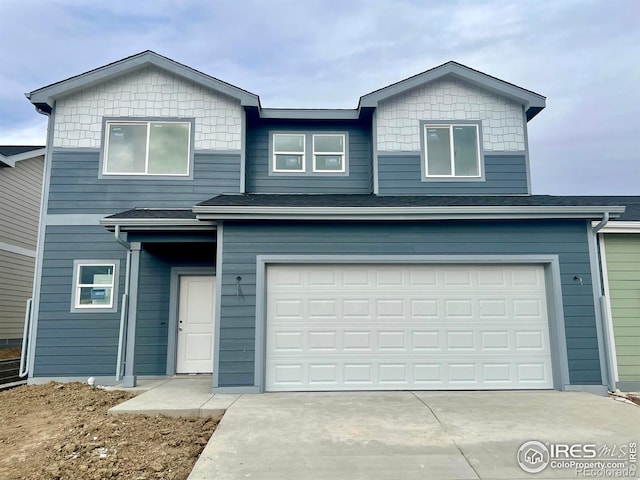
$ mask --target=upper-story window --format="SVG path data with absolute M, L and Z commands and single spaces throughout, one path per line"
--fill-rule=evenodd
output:
M 345 136 L 342 134 L 319 134 L 313 136 L 313 172 L 345 172 Z
M 425 161 L 425 169 L 426 177 L 450 177 L 481 177 L 481 162 L 479 138 L 479 127 L 475 124 L 445 124 L 441 125 L 425 124 L 424 129 Z
M 296 132 L 270 132 L 270 174 L 277 174 L 297 176 L 330 175 L 348 175 L 348 132 L 338 132 L 298 131 Z
M 305 172 L 305 134 L 273 134 L 273 172 Z
M 103 168 L 103 174 L 112 175 L 159 175 L 188 176 L 191 156 L 191 122 L 185 121 L 106 121 L 106 128 Z

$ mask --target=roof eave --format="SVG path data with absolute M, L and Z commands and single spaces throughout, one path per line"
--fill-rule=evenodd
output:
M 606 224 L 598 233 L 605 234 L 624 234 L 628 233 L 635 234 L 640 234 L 640 221 L 614 221 Z M 598 222 L 593 222 L 594 226 Z
M 620 206 L 498 206 L 413 207 L 299 207 L 215 206 L 196 205 L 193 210 L 199 220 L 248 219 L 255 220 L 264 219 L 315 220 L 458 220 L 527 219 L 598 219 L 608 212 L 611 218 L 618 218 L 624 211 L 624 207 Z
M 448 62 L 442 65 L 360 97 L 359 108 L 372 107 L 376 108 L 379 102 L 430 82 L 449 76 L 459 79 L 483 89 L 488 90 L 524 105 L 527 115 L 527 120 L 531 119 L 546 107 L 546 98 L 543 96 L 455 62 Z
M 210 230 L 216 227 L 216 223 L 210 220 L 188 219 L 152 218 L 113 218 L 105 217 L 98 222 L 109 231 L 114 231 L 116 226 L 120 227 L 122 231 L 149 230 Z
M 30 159 L 39 157 L 40 156 L 44 156 L 46 152 L 46 148 L 43 147 L 38 149 L 13 155 L 7 156 L 0 154 L 0 163 L 2 163 L 9 167 L 13 168 L 17 162 Z
M 146 51 L 124 59 L 98 68 L 25 94 L 34 105 L 45 105 L 51 108 L 55 99 L 109 80 L 124 74 L 136 71 L 149 66 L 155 66 L 178 76 L 192 81 L 197 84 L 214 90 L 240 101 L 241 106 L 260 106 L 259 96 L 222 81 L 150 51 Z

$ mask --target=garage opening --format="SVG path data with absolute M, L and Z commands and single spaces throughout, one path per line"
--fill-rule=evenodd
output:
M 381 264 L 289 264 L 267 266 L 266 382 L 266 391 L 391 390 L 444 390 L 551 389 L 553 385 L 544 267 L 540 265 L 470 264 L 435 265 Z

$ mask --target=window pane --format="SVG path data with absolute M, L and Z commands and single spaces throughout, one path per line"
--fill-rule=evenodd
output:
M 149 162 L 148 173 L 155 174 L 174 174 L 185 175 L 188 173 L 189 151 L 189 124 L 183 123 L 151 123 L 150 128 L 149 151 Z
M 451 164 L 450 139 L 449 128 L 435 127 L 428 127 L 426 131 L 427 157 L 428 163 L 428 175 L 452 175 Z
M 111 124 L 109 130 L 107 151 L 106 170 L 107 173 L 145 173 L 146 142 L 147 130 L 147 125 L 115 125 Z
M 321 171 L 341 171 L 343 163 L 343 157 L 340 155 L 315 155 L 316 163 L 316 170 Z
M 275 167 L 276 171 L 281 170 L 286 170 L 303 171 L 303 155 L 294 155 L 276 154 L 276 165 Z
M 79 305 L 99 305 L 112 306 L 112 287 L 80 287 L 78 293 Z
M 454 147 L 455 155 L 454 154 L 455 170 L 456 176 L 479 176 L 477 140 L 477 128 L 474 126 L 453 126 Z
M 111 285 L 113 282 L 113 273 L 114 269 L 113 265 L 92 265 L 90 266 L 80 266 L 80 273 L 79 284 L 85 285 L 100 284 Z
M 343 150 L 344 140 L 342 135 L 316 135 L 313 137 L 314 147 L 314 153 L 323 153 L 325 152 L 330 153 L 342 152 Z
M 279 152 L 297 152 L 304 153 L 304 135 L 297 135 L 278 134 L 274 136 L 274 151 Z

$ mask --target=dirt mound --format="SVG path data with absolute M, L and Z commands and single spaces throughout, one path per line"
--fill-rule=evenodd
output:
M 0 392 L 0 479 L 7 480 L 148 480 L 154 479 L 175 480 L 187 478 L 197 458 L 215 429 L 219 419 L 205 418 L 172 418 L 161 416 L 128 415 L 108 416 L 107 409 L 132 397 L 131 393 L 120 391 L 107 391 L 79 383 L 60 384 L 51 382 L 45 385 L 24 386 Z

